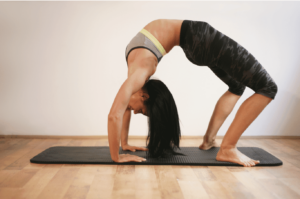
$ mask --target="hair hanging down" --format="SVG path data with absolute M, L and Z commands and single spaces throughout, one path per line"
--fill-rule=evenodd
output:
M 144 103 L 147 109 L 148 120 L 148 124 L 149 128 L 146 143 L 148 149 L 148 153 L 150 157 L 165 157 L 171 155 L 185 155 L 174 151 L 176 148 L 180 149 L 179 145 L 181 133 L 179 122 L 179 118 L 176 105 L 172 95 L 168 88 L 161 80 L 152 79 L 145 83 L 142 89 L 149 94 L 149 97 Z

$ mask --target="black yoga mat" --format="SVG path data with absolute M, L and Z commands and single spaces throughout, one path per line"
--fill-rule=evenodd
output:
M 219 150 L 219 146 L 205 151 L 201 150 L 197 147 L 181 147 L 181 150 L 176 150 L 186 156 L 176 155 L 171 157 L 163 158 L 151 158 L 147 156 L 146 151 L 138 151 L 134 152 L 128 151 L 123 151 L 120 146 L 119 154 L 131 154 L 146 158 L 146 162 L 136 162 L 116 163 L 111 160 L 110 152 L 108 146 L 91 147 L 63 146 L 58 146 L 56 147 L 52 147 L 47 149 L 31 159 L 30 162 L 34 163 L 51 164 L 112 164 L 135 165 L 193 165 L 216 166 L 242 166 L 234 163 L 226 162 L 220 162 L 215 159 L 216 155 Z M 261 162 L 257 166 L 275 166 L 282 165 L 282 161 L 277 158 L 264 150 L 260 148 L 254 147 L 237 147 L 240 151 L 252 159 L 258 160 Z

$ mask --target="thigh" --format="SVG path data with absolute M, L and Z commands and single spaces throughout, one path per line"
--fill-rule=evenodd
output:
M 234 79 L 237 81 L 253 90 L 255 92 L 264 95 L 273 99 L 277 92 L 277 86 L 273 79 L 262 65 L 258 61 L 254 56 L 245 49 L 240 52 L 244 52 L 244 56 L 237 56 L 230 62 L 220 64 L 218 67 L 223 70 Z
M 214 66 L 215 67 L 209 67 L 216 76 L 220 78 L 223 82 L 229 86 L 229 89 L 228 89 L 230 92 L 240 96 L 242 95 L 245 89 L 245 85 L 243 85 L 243 84 L 232 77 L 227 73 L 225 71 L 218 67 Z
M 215 64 L 216 66 L 224 71 L 235 80 L 246 86 L 250 88 L 257 93 L 259 93 L 269 97 L 274 98 L 277 92 L 277 86 L 272 78 L 262 65 L 259 62 L 249 51 L 232 39 L 225 35 L 221 38 L 224 40 L 222 50 L 218 51 L 219 56 Z

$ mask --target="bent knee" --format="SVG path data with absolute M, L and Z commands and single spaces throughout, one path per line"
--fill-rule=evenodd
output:
M 273 81 L 271 82 L 269 82 L 261 88 L 256 90 L 255 93 L 257 93 L 263 95 L 272 99 L 273 100 L 274 100 L 276 95 L 277 95 L 278 89 L 278 88 L 277 84 Z
M 245 86 L 241 84 L 240 85 L 233 87 L 229 87 L 228 91 L 229 91 L 234 94 L 240 96 L 242 96 L 243 92 L 244 93 L 246 86 Z

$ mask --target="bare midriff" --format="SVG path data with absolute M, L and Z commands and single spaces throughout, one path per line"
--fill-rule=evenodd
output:
M 151 33 L 162 45 L 167 53 L 171 50 L 174 46 L 179 45 L 180 35 L 180 30 L 183 20 L 174 20 L 164 19 L 160 19 L 158 20 L 152 21 L 152 22 L 148 24 L 143 28 L 145 29 Z
M 174 46 L 178 46 L 180 41 L 180 33 L 181 27 L 183 20 L 162 19 L 158 19 L 151 22 L 144 27 L 147 31 L 151 33 L 160 43 L 164 48 L 166 52 L 167 53 L 171 51 Z M 153 67 L 154 64 L 156 71 L 157 61 L 157 59 L 155 55 L 150 51 L 144 48 L 138 48 L 131 51 L 128 56 L 128 70 L 129 74 L 131 70 L 132 69 L 141 65 L 148 65 Z

